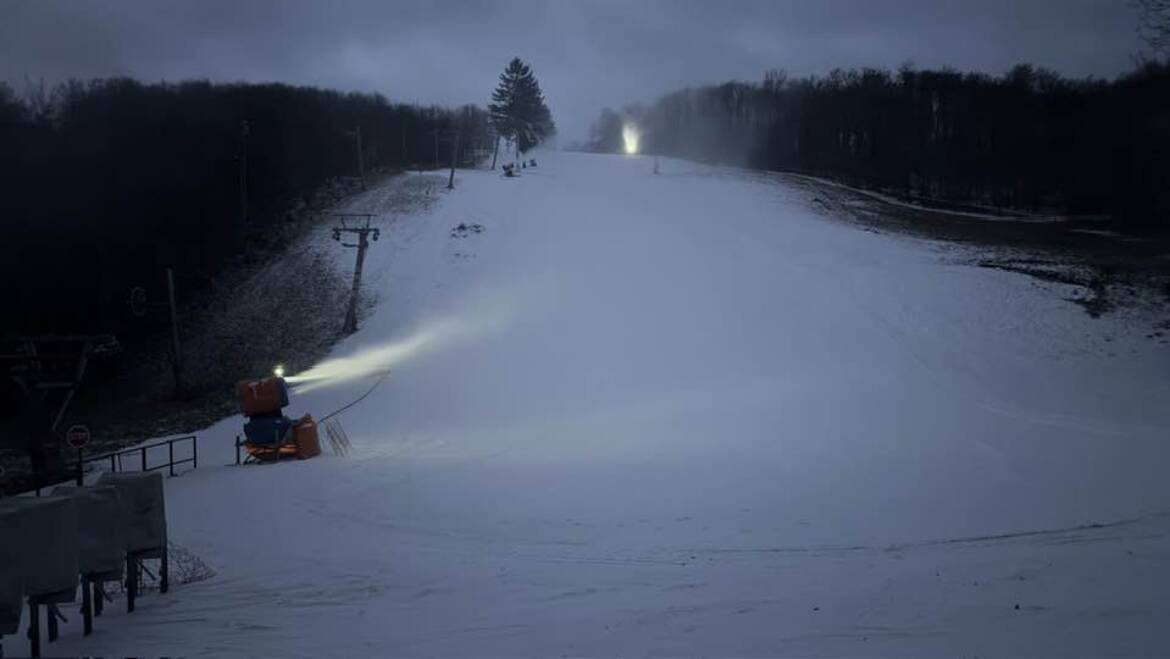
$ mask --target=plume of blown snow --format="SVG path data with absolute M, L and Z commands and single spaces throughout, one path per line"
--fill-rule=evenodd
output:
M 507 326 L 514 316 L 520 295 L 514 291 L 508 295 L 497 293 L 483 295 L 453 313 L 421 323 L 412 333 L 385 343 L 362 347 L 351 354 L 327 359 L 305 371 L 285 378 L 288 383 L 295 385 L 298 392 L 304 392 L 323 387 L 341 384 L 365 377 L 382 374 L 408 361 L 500 330 Z

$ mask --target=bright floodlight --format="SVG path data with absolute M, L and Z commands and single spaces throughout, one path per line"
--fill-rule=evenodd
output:
M 622 134 L 625 153 L 630 155 L 637 154 L 639 149 L 640 134 L 637 127 L 632 124 L 623 124 Z
M 274 369 L 274 375 L 277 377 L 283 377 L 285 372 L 284 365 L 278 364 Z

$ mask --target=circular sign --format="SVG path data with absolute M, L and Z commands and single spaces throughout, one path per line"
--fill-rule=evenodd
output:
M 81 425 L 73 425 L 65 433 L 66 442 L 72 447 L 76 449 L 83 449 L 89 442 L 91 437 L 89 429 L 85 426 Z
M 136 317 L 141 317 L 145 315 L 147 310 L 146 290 L 139 286 L 134 286 L 130 292 L 129 303 L 132 314 Z

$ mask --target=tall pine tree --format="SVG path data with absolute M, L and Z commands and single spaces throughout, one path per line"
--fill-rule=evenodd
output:
M 500 82 L 492 96 L 492 103 L 488 105 L 492 124 L 497 134 L 514 143 L 518 154 L 524 153 L 555 132 L 555 126 L 539 85 L 530 66 L 515 57 L 500 76 Z

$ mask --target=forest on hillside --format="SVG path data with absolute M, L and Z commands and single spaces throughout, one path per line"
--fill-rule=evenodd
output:
M 919 70 L 906 66 L 895 72 L 880 69 L 836 70 L 826 76 L 791 79 L 782 71 L 771 71 L 758 83 L 735 82 L 675 91 L 647 106 L 631 105 L 619 111 L 606 108 L 592 127 L 590 149 L 605 152 L 623 151 L 622 126 L 633 124 L 641 134 L 640 151 L 702 161 L 814 175 L 918 200 L 1043 212 L 1110 215 L 1131 225 L 1164 226 L 1170 221 L 1170 65 L 1149 60 L 1117 80 L 1073 79 L 1023 64 L 1000 76 L 944 70 Z
M 0 275 L 4 281 L 4 332 L 108 332 L 130 340 L 143 324 L 131 318 L 127 301 L 130 288 L 145 284 L 158 293 L 164 268 L 173 268 L 188 299 L 199 294 L 229 263 L 260 257 L 272 250 L 292 209 L 306 207 L 319 187 L 340 177 L 358 177 L 357 129 L 366 172 L 450 163 L 449 131 L 460 129 L 460 161 L 485 152 L 492 139 L 486 111 L 474 106 L 451 109 L 392 103 L 381 95 L 349 93 L 280 84 L 216 84 L 205 81 L 147 85 L 127 78 L 65 83 L 50 91 L 31 84 L 22 96 L 0 83 L 0 176 L 5 192 L 0 197 L 0 219 L 4 236 Z

